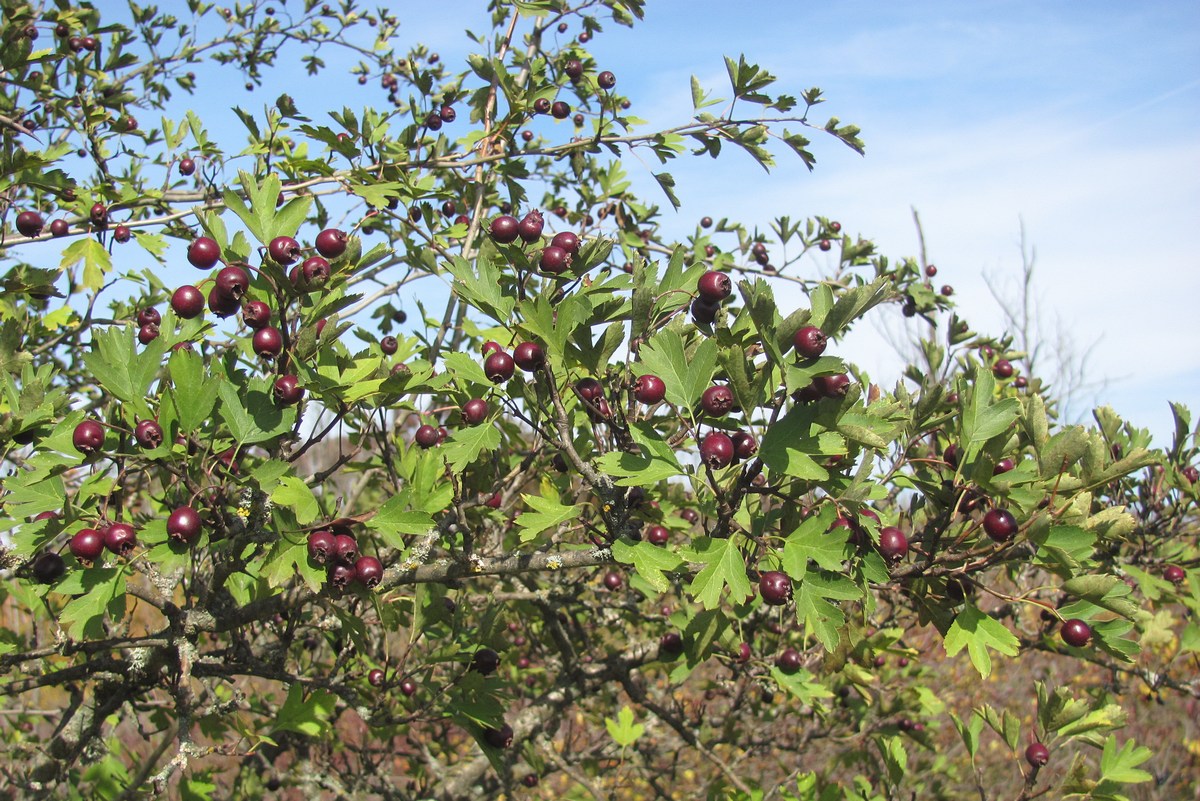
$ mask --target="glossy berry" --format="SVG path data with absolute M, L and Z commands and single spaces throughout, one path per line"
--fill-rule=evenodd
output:
M 490 354 L 484 362 L 484 372 L 488 379 L 494 383 L 502 383 L 511 379 L 514 373 L 515 363 L 514 358 L 504 351 L 498 351 Z
M 757 453 L 758 447 L 757 440 L 750 433 L 743 431 L 738 431 L 731 435 L 731 439 L 734 445 L 735 455 L 739 460 L 746 460 L 751 458 Z
M 502 215 L 493 219 L 490 225 L 489 230 L 494 240 L 500 243 L 505 244 L 512 243 L 518 238 L 519 232 L 519 224 L 515 217 L 508 215 Z
M 1186 573 L 1182 568 L 1176 565 L 1167 565 L 1162 572 L 1163 579 L 1175 584 L 1182 584 L 1186 579 Z
M 952 468 L 958 468 L 960 457 L 960 450 L 957 444 L 951 443 L 943 450 L 942 457 L 945 462 Z
M 1181 476 L 1191 484 L 1195 484 L 1200 478 L 1200 471 L 1195 466 L 1189 465 L 1181 469 Z
M 136 317 L 136 321 L 139 326 L 152 325 L 161 325 L 161 315 L 154 307 L 146 307 L 138 311 Z
M 884 527 L 879 530 L 880 538 L 879 549 L 884 558 L 891 562 L 896 562 L 901 560 L 907 555 L 909 546 L 907 538 L 903 531 L 894 527 Z
M 545 352 L 539 344 L 532 342 L 522 342 L 514 350 L 512 357 L 515 364 L 524 371 L 531 372 L 542 369 L 545 364 Z
M 289 374 L 278 376 L 273 386 L 273 395 L 276 403 L 285 406 L 294 405 L 302 399 L 304 394 L 304 389 L 299 387 L 297 376 Z
M 334 535 L 334 555 L 339 562 L 348 565 L 354 565 L 359 556 L 358 546 L 354 537 L 349 534 L 343 533 L 338 533 Z
M 710 304 L 720 303 L 732 294 L 732 283 L 728 275 L 724 273 L 710 270 L 704 273 L 698 281 L 697 289 L 700 297 Z
M 621 588 L 624 582 L 623 578 L 619 572 L 613 571 L 607 571 L 603 578 L 603 583 L 605 587 L 611 591 L 615 591 Z
M 160 330 L 158 326 L 153 324 L 149 324 L 140 326 L 137 336 L 139 342 L 143 345 L 147 345 L 154 340 L 160 335 Z
M 92 420 L 84 420 L 77 425 L 73 432 L 72 442 L 75 448 L 82 453 L 90 455 L 98 451 L 104 445 L 104 428 L 99 422 Z
M 172 296 L 170 304 L 176 315 L 184 319 L 192 319 L 203 313 L 204 305 L 204 296 L 197 287 L 190 285 L 184 285 L 175 290 Z
M 344 232 L 338 229 L 325 229 L 318 234 L 315 240 L 315 246 L 319 254 L 326 259 L 334 259 L 343 254 L 347 247 L 348 237 Z
M 103 226 L 107 224 L 108 218 L 108 208 L 102 203 L 98 202 L 93 205 L 89 211 L 89 217 L 92 223 L 97 226 Z
M 935 277 L 938 271 L 935 265 L 929 264 L 925 269 L 925 275 L 928 277 Z
M 943 285 L 940 291 L 942 295 L 948 297 L 952 295 L 954 291 L 952 285 Z
M 652 525 L 647 528 L 644 534 L 644 539 L 654 545 L 659 546 L 663 546 L 669 541 L 669 531 L 666 527 L 659 525 Z
M 245 301 L 241 306 L 241 316 L 244 323 L 250 328 L 256 330 L 262 329 L 270 323 L 271 317 L 271 309 L 265 302 L 258 300 Z
M 27 237 L 35 237 L 40 234 L 44 225 L 44 220 L 41 215 L 33 211 L 23 211 L 17 215 L 16 222 L 16 227 L 19 233 Z
M 814 326 L 805 326 L 796 331 L 793 337 L 793 344 L 797 354 L 804 358 L 816 358 L 823 354 L 827 345 L 827 338 L 821 330 Z
M 157 421 L 153 420 L 143 420 L 137 423 L 134 432 L 134 436 L 140 447 L 148 449 L 156 448 L 161 445 L 164 437 L 163 430 Z
M 1063 623 L 1060 633 L 1063 640 L 1067 645 L 1074 647 L 1085 647 L 1090 641 L 1092 633 L 1090 627 L 1083 621 L 1079 619 L 1069 619 Z
M 571 255 L 563 248 L 551 245 L 543 249 L 542 253 L 539 260 L 539 265 L 542 270 L 549 273 L 557 275 L 563 273 L 570 267 L 572 260 Z
M 724 385 L 716 385 L 705 390 L 701 398 L 701 406 L 706 414 L 717 417 L 724 416 L 732 410 L 735 400 L 731 389 Z
M 566 119 L 571 113 L 570 107 L 565 101 L 555 101 L 551 107 L 551 115 L 557 119 Z
M 34 559 L 31 571 L 36 582 L 43 584 L 51 584 L 61 578 L 65 571 L 65 563 L 62 557 L 56 552 L 48 551 L 40 554 Z
M 315 289 L 324 286 L 329 280 L 331 276 L 331 267 L 327 260 L 319 256 L 313 256 L 304 261 L 301 267 L 301 275 L 304 288 L 309 289 Z
M 802 656 L 795 648 L 787 648 L 776 657 L 775 664 L 778 669 L 782 672 L 789 675 L 793 674 L 801 668 L 802 664 Z
M 1014 469 L 1015 465 L 1011 458 L 1003 458 L 997 462 L 993 470 L 993 475 L 1000 475 L 1008 472 Z
M 719 305 L 708 301 L 702 297 L 698 297 L 692 303 L 690 309 L 693 321 L 702 325 L 709 325 L 714 324 Z
M 185 544 L 190 544 L 198 537 L 202 529 L 202 521 L 198 512 L 192 506 L 181 506 L 172 511 L 167 522 L 167 532 L 170 539 Z
M 250 277 L 246 271 L 238 266 L 232 265 L 223 268 L 218 272 L 215 281 L 215 286 L 222 295 L 240 301 L 250 286 Z
M 1025 751 L 1024 757 L 1031 767 L 1038 768 L 1047 764 L 1050 756 L 1049 748 L 1040 742 L 1036 742 L 1029 745 Z
M 386 355 L 392 355 L 396 353 L 398 349 L 398 340 L 393 336 L 389 335 L 381 338 L 379 343 L 381 351 Z
M 101 557 L 104 547 L 104 539 L 100 532 L 95 529 L 84 528 L 74 534 L 69 542 L 69 550 L 75 558 L 82 562 L 94 562 Z
M 184 157 L 178 164 L 178 170 L 181 175 L 188 176 L 194 174 L 196 166 L 195 161 L 189 157 Z
M 535 774 L 530 773 L 525 775 L 521 780 L 523 785 L 530 788 L 535 787 L 539 784 L 539 777 Z
M 489 405 L 485 400 L 476 398 L 467 401 L 463 406 L 461 412 L 463 420 L 469 425 L 477 425 L 485 420 L 489 411 Z
M 253 337 L 252 343 L 255 353 L 264 358 L 272 358 L 279 355 L 283 347 L 282 336 L 278 329 L 272 326 L 268 326 L 256 331 Z
M 988 511 L 983 520 L 983 527 L 988 536 L 995 541 L 1003 543 L 1011 540 L 1017 530 L 1017 522 L 1015 518 L 1009 511 L 999 508 L 995 508 Z
M 634 396 L 639 402 L 648 405 L 652 405 L 660 402 L 665 398 L 666 388 L 665 382 L 657 376 L 652 374 L 647 374 L 637 378 L 633 386 Z
M 551 241 L 551 245 L 562 249 L 573 255 L 577 254 L 580 246 L 580 239 L 575 233 L 568 231 L 564 231 L 555 235 Z
M 208 237 L 201 236 L 189 244 L 187 251 L 187 260 L 195 267 L 201 269 L 210 269 L 215 266 L 220 257 L 220 248 L 216 241 Z
M 502 497 L 500 493 L 496 492 L 491 495 L 484 503 L 484 505 L 491 509 L 499 509 L 502 504 Z
M 61 219 L 55 219 L 50 224 L 50 231 L 52 236 L 57 237 L 65 236 L 69 233 L 70 229 L 69 223 L 65 220 Z
M 372 669 L 368 675 L 368 681 L 371 686 L 376 687 L 381 687 L 385 681 L 385 672 L 381 669 Z
M 418 688 L 415 682 L 410 679 L 406 679 L 400 683 L 400 690 L 405 696 L 410 697 L 416 693 Z
M 577 59 L 569 59 L 564 66 L 564 71 L 568 77 L 574 81 L 578 79 L 583 75 L 584 67 L 581 61 Z
M 417 428 L 414 435 L 414 442 L 423 449 L 428 449 L 438 445 L 438 431 L 434 426 L 426 424 Z
M 616 78 L 614 74 L 610 71 L 603 71 L 597 75 L 597 83 L 600 88 L 606 90 L 610 90 L 615 86 Z
M 502 346 L 497 342 L 490 340 L 483 343 L 481 349 L 481 353 L 485 358 L 494 352 L 498 352 L 503 350 Z
M 514 734 L 512 727 L 507 724 L 503 724 L 499 729 L 491 728 L 484 728 L 483 733 L 484 741 L 493 748 L 500 749 L 507 749 L 512 745 Z
M 101 532 L 104 540 L 105 547 L 111 552 L 120 556 L 129 554 L 136 546 L 136 533 L 132 526 L 124 523 L 112 523 Z
M 780 571 L 766 571 L 760 574 L 759 583 L 759 592 L 766 604 L 778 606 L 786 604 L 792 598 L 792 588 L 791 579 L 784 573 Z
M 660 654 L 668 658 L 673 658 L 679 656 L 684 651 L 684 643 L 681 635 L 677 632 L 668 632 L 661 637 L 659 643 Z
M 819 376 L 813 380 L 822 396 L 835 399 L 845 397 L 848 391 L 850 383 L 849 375 L 841 374 Z
M 679 513 L 680 518 L 689 523 L 692 524 L 696 523 L 699 519 L 699 514 L 695 509 L 689 508 L 683 508 Z
M 996 361 L 992 368 L 993 375 L 997 378 L 1004 379 L 1010 378 L 1014 374 L 1014 369 L 1012 365 L 1008 360 L 1002 359 Z
M 544 220 L 543 215 L 537 209 L 529 211 L 526 215 L 519 223 L 517 228 L 518 234 L 523 241 L 527 243 L 537 242 L 540 239 L 544 228 Z
M 345 590 L 355 578 L 355 571 L 353 567 L 339 562 L 331 565 L 328 570 L 327 576 L 327 580 L 329 584 L 334 590 L 339 592 Z
M 131 237 L 131 231 L 126 225 L 117 225 L 113 232 L 113 238 L 116 243 L 124 243 L 129 241 Z
M 281 266 L 287 266 L 296 262 L 302 253 L 299 244 L 293 237 L 281 236 L 273 239 L 268 246 L 268 252 L 271 259 Z
M 215 285 L 209 291 L 207 300 L 209 309 L 214 313 L 223 318 L 231 316 L 239 311 L 240 307 L 240 300 L 224 293 Z
M 485 676 L 490 675 L 498 669 L 501 660 L 499 654 L 491 648 L 480 648 L 474 655 L 471 666 L 472 670 Z
M 360 556 L 354 563 L 356 580 L 368 588 L 375 588 L 383 578 L 383 566 L 377 558 L 372 556 Z
M 307 539 L 307 548 L 310 559 L 317 564 L 323 564 L 336 558 L 336 540 L 333 534 L 327 530 L 317 530 L 310 533 Z
M 710 467 L 716 469 L 725 467 L 731 463 L 734 455 L 734 446 L 730 437 L 722 432 L 714 432 L 707 435 L 700 444 L 700 455 L 703 462 Z
M 584 400 L 595 403 L 603 398 L 603 386 L 597 379 L 590 377 L 586 377 L 576 382 L 575 388 L 577 392 Z

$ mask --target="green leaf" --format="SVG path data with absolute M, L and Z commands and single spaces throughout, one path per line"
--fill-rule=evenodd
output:
M 1019 652 L 1019 641 L 1004 625 L 969 603 L 958 615 L 944 638 L 944 646 L 948 655 L 953 656 L 966 646 L 972 662 L 983 678 L 989 677 L 992 666 L 989 648 L 1008 656 L 1016 656 Z
M 623 748 L 632 744 L 643 735 L 645 728 L 642 724 L 635 724 L 633 712 L 628 706 L 624 706 L 618 714 L 616 722 L 610 718 L 605 719 L 606 727 L 610 735 L 617 744 Z
M 720 605 L 722 592 L 727 585 L 730 589 L 731 602 L 739 605 L 753 594 L 746 572 L 745 558 L 738 546 L 738 536 L 724 539 L 709 539 L 703 550 L 695 551 L 695 561 L 706 565 L 695 577 L 688 588 L 688 592 L 703 604 L 706 609 L 715 609 Z
M 221 402 L 220 413 L 234 439 L 241 444 L 252 444 L 269 440 L 290 430 L 295 420 L 296 412 L 294 407 L 279 408 L 270 395 L 260 390 L 250 390 L 243 399 L 229 382 L 218 382 L 217 391 Z
M 665 573 L 678 571 L 684 564 L 678 555 L 666 549 L 644 541 L 632 545 L 622 540 L 616 540 L 612 546 L 613 557 L 616 561 L 625 564 L 632 564 L 638 574 L 660 592 L 666 592 L 670 585 Z
M 102 623 L 104 615 L 107 611 L 115 622 L 124 619 L 126 583 L 125 573 L 122 569 L 93 567 L 67 576 L 56 589 L 63 593 L 85 593 L 69 601 L 59 614 L 59 622 L 73 640 L 104 636 Z
M 528 542 L 544 531 L 554 528 L 569 520 L 576 518 L 582 507 L 577 505 L 568 506 L 561 504 L 558 500 L 541 496 L 522 494 L 523 501 L 536 511 L 530 512 L 522 512 L 514 521 L 519 530 L 522 542 Z
M 407 493 L 402 493 L 391 498 L 381 506 L 375 514 L 366 520 L 365 525 L 368 529 L 379 533 L 388 547 L 400 549 L 406 547 L 402 536 L 428 533 L 435 525 L 432 516 L 424 511 L 410 511 L 410 501 Z
M 840 638 L 839 631 L 846 623 L 845 614 L 829 599 L 840 597 L 845 599 L 862 595 L 849 580 L 839 578 L 834 580 L 820 579 L 815 574 L 810 574 L 805 581 L 799 583 L 794 595 L 798 620 L 804 625 L 806 634 L 813 634 L 830 651 L 836 649 Z
M 483 452 L 495 450 L 500 444 L 501 440 L 500 432 L 494 424 L 482 423 L 478 425 L 461 427 L 455 430 L 451 437 L 441 445 L 441 453 L 449 469 L 455 473 L 460 473 L 466 466 L 475 462 Z
M 103 287 L 105 277 L 112 269 L 111 256 L 99 240 L 90 236 L 83 236 L 78 238 L 63 251 L 60 269 L 66 270 L 82 261 L 84 267 L 82 283 L 85 289 L 95 291 Z
M 141 416 L 151 416 L 146 403 L 146 396 L 161 367 L 166 346 L 164 338 L 155 339 L 139 353 L 135 350 L 133 332 L 122 326 L 114 326 L 107 329 L 94 329 L 93 340 L 93 349 L 84 355 L 84 361 L 88 369 L 104 389 L 118 399 L 134 405 L 136 415 Z
M 1137 746 L 1133 740 L 1129 740 L 1118 749 L 1115 735 L 1111 735 L 1105 740 L 1100 766 L 1103 780 L 1120 783 L 1140 783 L 1150 781 L 1154 778 L 1150 773 L 1136 768 L 1137 766 L 1147 761 L 1153 754 L 1150 748 L 1143 746 Z
M 771 674 L 776 683 L 798 699 L 802 703 L 811 705 L 815 699 L 833 697 L 832 691 L 818 680 L 811 672 L 802 669 L 790 674 L 773 665 L 771 669 Z
M 844 528 L 830 532 L 829 528 L 837 514 L 833 503 L 822 505 L 820 513 L 806 520 L 788 536 L 784 545 L 781 562 L 785 571 L 795 582 L 804 581 L 810 558 L 822 569 L 836 573 L 843 569 L 843 564 L 852 554 Z
M 200 429 L 211 417 L 217 399 L 215 380 L 205 378 L 203 359 L 196 353 L 182 348 L 172 353 L 168 364 L 173 390 L 169 396 L 174 406 L 181 431 L 194 432 Z
M 679 333 L 671 327 L 662 330 L 641 346 L 639 354 L 643 364 L 648 370 L 662 378 L 666 385 L 668 401 L 681 409 L 691 409 L 711 382 L 717 359 L 717 345 L 714 339 L 704 339 L 689 354 L 685 352 L 683 340 Z
M 295 476 L 288 475 L 283 477 L 270 496 L 271 500 L 275 503 L 292 509 L 299 524 L 306 525 L 316 519 L 320 511 L 319 505 L 312 491 L 304 481 Z
M 303 687 L 297 683 L 290 686 L 287 700 L 279 711 L 272 731 L 291 731 L 309 737 L 321 737 L 331 730 L 329 720 L 336 706 L 336 696 L 332 693 L 319 689 L 313 690 L 306 696 Z

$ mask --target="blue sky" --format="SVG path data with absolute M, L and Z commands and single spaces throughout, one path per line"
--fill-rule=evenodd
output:
M 654 125 L 678 124 L 691 116 L 690 75 L 723 96 L 727 86 L 722 56 L 743 54 L 778 76 L 777 90 L 794 93 L 820 85 L 829 100 L 822 112 L 861 126 L 868 153 L 862 158 L 835 141 L 814 137 L 818 168 L 811 174 L 784 153 L 771 176 L 737 152 L 717 160 L 689 158 L 671 165 L 684 209 L 668 213 L 668 230 L 685 237 L 702 215 L 731 217 L 764 227 L 774 216 L 823 214 L 841 221 L 845 230 L 873 238 L 890 256 L 916 255 L 912 208 L 921 214 L 929 255 L 970 321 L 981 331 L 1001 333 L 1004 322 L 984 280 L 1011 285 L 1020 269 L 1020 225 L 1037 254 L 1036 288 L 1043 322 L 1070 335 L 1078 352 L 1091 348 L 1089 376 L 1107 384 L 1097 396 L 1140 425 L 1152 428 L 1161 443 L 1171 428 L 1168 399 L 1200 407 L 1200 351 L 1191 344 L 1200 289 L 1200 256 L 1188 240 L 1200 217 L 1200 4 L 1181 2 L 826 2 L 822 3 L 650 0 L 646 21 L 632 29 L 611 26 L 590 45 L 601 67 L 613 70 L 638 114 Z M 453 67 L 470 48 L 462 30 L 486 28 L 485 3 L 461 0 L 447 4 L 394 4 L 402 25 L 396 47 L 425 41 Z M 905 325 L 897 310 L 887 309 L 837 347 L 886 385 L 898 378 L 900 361 L 887 341 Z M 378 102 L 380 90 L 322 78 L 316 92 L 286 85 L 290 71 L 262 91 L 233 97 L 252 112 L 285 86 L 317 120 L 321 97 L 333 108 Z M 228 93 L 189 100 L 204 112 L 210 131 L 239 132 L 240 124 L 222 119 Z M 648 172 L 631 159 L 628 166 L 648 196 L 658 199 Z M 799 305 L 803 299 L 781 292 L 781 305 Z

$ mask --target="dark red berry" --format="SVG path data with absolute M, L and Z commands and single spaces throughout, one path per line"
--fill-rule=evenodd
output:
M 331 267 L 327 260 L 319 256 L 313 256 L 304 261 L 301 267 L 301 272 L 303 287 L 307 289 L 314 289 L 323 286 L 331 278 Z
M 1002 359 L 996 361 L 992 368 L 993 375 L 997 378 L 1004 379 L 1010 378 L 1014 374 L 1014 369 L 1012 365 L 1008 360 Z
M 498 669 L 501 660 L 499 654 L 491 648 L 482 648 L 475 652 L 471 665 L 471 669 L 485 676 L 490 675 Z
M 329 566 L 327 577 L 328 582 L 334 590 L 339 592 L 345 590 L 355 578 L 355 571 L 353 566 L 338 562 Z
M 344 232 L 338 229 L 325 229 L 318 234 L 315 241 L 315 246 L 319 254 L 327 259 L 334 259 L 343 254 L 347 247 L 348 237 Z
M 334 538 L 335 543 L 333 553 L 337 560 L 343 564 L 350 565 L 354 565 L 359 556 L 358 548 L 356 539 L 348 533 L 335 533 Z
M 468 425 L 477 425 L 485 420 L 489 412 L 489 407 L 487 402 L 482 399 L 475 398 L 467 401 L 463 406 L 461 411 L 463 419 Z
M 830 251 L 832 248 L 832 244 L 830 240 L 826 239 L 821 239 L 818 244 L 818 247 L 821 251 L 826 252 Z
M 307 548 L 309 556 L 316 564 L 323 564 L 336 558 L 336 541 L 334 536 L 329 530 L 317 530 L 310 533 L 307 539 Z
M 599 381 L 591 377 L 586 377 L 576 382 L 575 387 L 578 394 L 584 399 L 590 402 L 595 403 L 603 398 L 603 386 Z
M 735 401 L 732 391 L 727 385 L 716 385 L 705 390 L 701 398 L 701 406 L 705 413 L 711 416 L 720 417 L 729 413 L 733 408 Z
M 286 406 L 297 404 L 303 397 L 304 389 L 299 387 L 297 376 L 288 374 L 277 378 L 273 386 L 273 394 L 277 403 Z
M 766 571 L 760 574 L 759 583 L 759 592 L 766 604 L 778 606 L 786 604 L 792 598 L 792 588 L 791 579 L 784 573 L 780 571 Z
M 652 525 L 647 528 L 644 534 L 644 538 L 653 545 L 662 546 L 668 542 L 669 538 L 669 531 L 666 527 L 659 525 Z
M 102 203 L 98 202 L 93 205 L 89 211 L 89 217 L 92 223 L 97 226 L 103 226 L 107 224 L 108 218 L 108 208 Z
M 381 669 L 372 669 L 368 675 L 368 683 L 375 687 L 381 687 L 385 681 L 385 672 Z
M 256 331 L 253 337 L 252 344 L 255 353 L 264 358 L 272 358 L 279 355 L 282 350 L 283 343 L 280 331 L 272 326 L 267 326 Z
M 204 295 L 193 285 L 184 285 L 175 290 L 171 299 L 171 306 L 176 315 L 184 319 L 192 319 L 203 313 L 204 305 Z
M 693 321 L 698 324 L 707 325 L 712 325 L 715 321 L 717 312 L 719 308 L 718 304 L 711 303 L 702 297 L 698 297 L 692 303 L 690 309 Z
M 551 115 L 557 119 L 565 119 L 570 116 L 571 110 L 569 105 L 563 101 L 555 101 L 551 107 Z
M 398 340 L 393 336 L 389 335 L 381 338 L 379 343 L 381 351 L 386 355 L 392 355 L 396 353 L 398 349 Z
M 250 277 L 246 271 L 237 265 L 231 265 L 223 268 L 218 272 L 215 281 L 215 286 L 222 295 L 240 301 L 250 286 Z
M 697 287 L 700 297 L 711 304 L 719 303 L 729 297 L 732 292 L 732 283 L 728 275 L 724 273 L 710 270 L 704 273 L 699 280 Z
M 1003 543 L 1012 539 L 1017 529 L 1017 523 L 1015 518 L 1009 511 L 999 508 L 994 508 L 987 512 L 983 520 L 983 527 L 988 536 L 995 541 Z
M 659 643 L 660 654 L 668 658 L 674 658 L 682 654 L 684 647 L 683 637 L 677 632 L 668 632 L 661 637 Z
M 140 326 L 151 325 L 161 325 L 161 316 L 157 309 L 149 306 L 138 311 L 136 317 L 137 324 Z
M 507 749 L 512 745 L 514 734 L 512 727 L 507 724 L 503 724 L 499 729 L 493 728 L 484 728 L 483 733 L 484 741 L 493 748 L 500 749 Z
M 69 233 L 70 229 L 69 223 L 65 220 L 61 219 L 55 219 L 50 224 L 50 231 L 52 236 L 57 237 L 65 236 Z
M 795 648 L 787 648 L 776 657 L 775 664 L 778 669 L 782 672 L 789 675 L 796 673 L 802 667 L 802 656 Z
M 148 449 L 156 448 L 161 445 L 164 437 L 163 430 L 157 421 L 153 420 L 142 420 L 135 426 L 134 436 L 140 447 Z
M 201 236 L 194 240 L 187 249 L 187 260 L 195 267 L 201 269 L 210 269 L 215 266 L 220 257 L 220 248 L 216 241 L 208 237 Z
M 665 382 L 657 376 L 652 374 L 647 374 L 636 378 L 633 389 L 635 398 L 641 403 L 648 405 L 652 405 L 660 402 L 665 398 L 666 388 Z
M 575 233 L 568 231 L 564 231 L 555 235 L 551 241 L 552 246 L 561 248 L 569 253 L 573 255 L 577 254 L 580 246 L 580 239 Z
M 65 571 L 65 563 L 63 559 L 57 552 L 48 551 L 39 554 L 34 560 L 31 571 L 35 581 L 41 584 L 51 584 L 61 578 Z
M 603 71 L 597 75 L 597 83 L 600 88 L 606 90 L 610 90 L 615 86 L 616 78 L 614 74 L 610 71 Z
M 282 236 L 274 238 L 269 244 L 268 251 L 271 259 L 281 266 L 287 266 L 296 262 L 302 253 L 299 244 L 293 237 Z
M 993 470 L 993 475 L 998 475 L 1006 473 L 1014 469 L 1014 461 L 1010 458 L 1003 458 L 997 462 Z
M 130 553 L 136 546 L 136 533 L 131 525 L 123 523 L 112 523 L 101 532 L 104 540 L 105 547 L 111 552 L 120 556 Z
M 954 290 L 952 286 L 948 285 L 942 286 L 940 291 L 942 295 L 948 297 L 952 295 Z
M 126 225 L 117 225 L 113 232 L 113 238 L 115 242 L 120 243 L 128 242 L 131 237 L 131 231 Z
M 1040 742 L 1036 742 L 1029 745 L 1025 751 L 1024 757 L 1031 767 L 1038 768 L 1047 764 L 1050 756 L 1049 748 Z
M 609 571 L 604 574 L 603 581 L 606 588 L 612 591 L 616 591 L 622 587 L 624 582 L 623 578 L 619 572 L 613 571 Z
M 356 580 L 368 588 L 375 588 L 383 578 L 383 566 L 377 558 L 372 556 L 360 556 L 354 563 Z
M 511 379 L 514 373 L 515 365 L 514 358 L 504 351 L 499 351 L 489 354 L 484 363 L 484 373 L 494 383 L 502 383 Z
M 147 345 L 154 340 L 160 335 L 160 330 L 158 326 L 153 324 L 149 324 L 140 326 L 138 333 L 138 341 L 143 345 Z
M 542 369 L 545 364 L 545 353 L 539 344 L 532 342 L 522 342 L 514 350 L 512 357 L 515 364 L 524 371 L 531 372 Z
M 405 696 L 410 697 L 414 695 L 418 689 L 416 683 L 410 679 L 406 679 L 401 682 L 400 689 Z
M 521 239 L 527 243 L 538 241 L 541 237 L 544 227 L 544 220 L 543 215 L 536 209 L 531 211 L 519 222 L 517 230 Z
M 35 237 L 40 235 L 44 225 L 44 220 L 42 216 L 36 212 L 32 211 L 23 211 L 17 215 L 16 222 L 16 227 L 19 233 L 27 237 Z
M 104 537 L 97 529 L 85 528 L 74 534 L 69 542 L 69 550 L 75 558 L 83 562 L 93 562 L 100 558 L 104 548 Z
M 99 422 L 92 420 L 84 420 L 75 427 L 73 434 L 73 446 L 82 453 L 91 455 L 96 452 L 103 446 L 105 433 L 103 427 Z
M 494 240 L 503 244 L 513 243 L 518 237 L 519 233 L 519 224 L 515 217 L 508 215 L 501 215 L 492 220 L 489 230 Z
M 1162 572 L 1163 578 L 1168 581 L 1175 584 L 1182 584 L 1186 579 L 1186 573 L 1182 568 L 1176 565 L 1166 565 Z
M 185 544 L 190 544 L 198 537 L 202 529 L 202 520 L 200 515 L 192 506 L 181 506 L 172 511 L 167 522 L 167 532 L 170 539 Z
M 563 273 L 570 267 L 572 260 L 571 255 L 563 248 L 551 245 L 543 249 L 539 262 L 539 266 L 546 272 L 557 275 Z
M 695 509 L 689 508 L 684 508 L 679 511 L 679 516 L 687 522 L 693 524 L 697 522 L 699 518 L 699 514 Z
M 904 532 L 894 527 L 882 527 L 879 532 L 880 536 L 879 551 L 888 561 L 895 562 L 902 560 L 908 554 L 908 541 Z
M 267 303 L 257 300 L 251 300 L 242 304 L 241 309 L 241 314 L 243 322 L 250 328 L 256 330 L 262 329 L 270 323 L 271 317 L 271 310 Z
M 195 162 L 192 158 L 186 157 L 179 161 L 178 166 L 179 173 L 184 176 L 191 176 L 195 171 L 196 166 Z
M 446 123 L 451 123 L 455 121 L 457 114 L 455 109 L 451 106 L 447 105 L 443 105 L 439 110 L 438 114 L 442 121 Z
M 209 291 L 207 300 L 209 309 L 214 313 L 223 318 L 231 316 L 239 311 L 240 307 L 240 301 L 220 291 L 218 287 L 214 285 Z
M 1060 634 L 1066 644 L 1075 647 L 1085 647 L 1090 641 L 1092 634 L 1090 627 L 1083 621 L 1079 619 L 1069 619 L 1063 623 Z
M 744 460 L 749 459 L 756 454 L 758 447 L 757 440 L 750 433 L 743 431 L 738 431 L 731 435 L 735 450 L 735 456 L 739 459 Z
M 804 358 L 816 358 L 823 354 L 827 345 L 827 338 L 821 330 L 814 326 L 805 326 L 796 331 L 793 337 L 793 344 L 797 354 Z
M 481 348 L 481 353 L 485 358 L 494 352 L 499 352 L 503 350 L 502 346 L 498 342 L 491 340 L 484 342 Z
M 835 398 L 841 398 L 846 396 L 850 382 L 849 376 L 845 374 L 818 376 L 814 381 L 818 389 L 824 397 Z
M 414 442 L 423 449 L 428 449 L 438 445 L 438 430 L 432 425 L 425 424 L 417 428 L 414 434 Z
M 734 455 L 734 446 L 730 437 L 722 432 L 714 432 L 707 435 L 701 443 L 700 448 L 700 455 L 703 462 L 710 467 L 718 469 L 725 467 L 731 463 Z
M 1189 465 L 1181 469 L 1181 476 L 1191 484 L 1195 484 L 1200 478 L 1200 471 L 1195 466 Z
M 925 269 L 925 275 L 928 277 L 932 277 L 936 276 L 938 271 L 935 265 L 929 264 Z

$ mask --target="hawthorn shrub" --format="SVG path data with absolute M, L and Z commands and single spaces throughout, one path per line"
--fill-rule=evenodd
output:
M 835 220 L 778 218 L 767 232 L 706 216 L 683 242 L 668 239 L 657 201 L 635 195 L 628 172 L 689 156 L 750 158 L 768 168 L 779 151 L 814 166 L 813 147 L 863 147 L 855 126 L 815 120 L 822 92 L 777 93 L 771 74 L 743 58 L 727 59 L 729 85 L 717 91 L 692 80 L 695 116 L 668 130 L 647 131 L 622 92 L 621 67 L 592 57 L 590 39 L 643 17 L 641 0 L 493 0 L 465 65 L 450 65 L 421 45 L 397 50 L 399 19 L 349 1 L 130 8 L 114 22 L 90 5 L 2 0 L 3 294 L 0 298 L 3 620 L 0 635 L 2 789 L 9 798 L 457 798 L 507 795 L 777 799 L 1095 798 L 1178 792 L 1193 777 L 1149 772 L 1151 748 L 1122 731 L 1134 693 L 1196 698 L 1197 588 L 1195 431 L 1184 406 L 1169 450 L 1103 407 L 1090 428 L 1058 421 L 1053 388 L 1022 370 L 1011 339 L 972 332 L 924 263 L 886 258 Z M 283 52 L 316 75 L 331 52 L 356 61 L 343 81 L 379 87 L 362 110 L 327 109 L 297 85 L 260 112 L 238 110 L 246 131 L 213 137 L 198 114 L 168 115 L 176 96 L 211 84 L 257 86 Z M 919 359 L 890 390 L 838 356 L 838 340 L 868 314 L 904 314 L 929 322 Z M 1014 691 L 986 698 L 975 681 L 1004 674 Z M 663 200 L 677 207 L 671 175 L 654 167 Z

